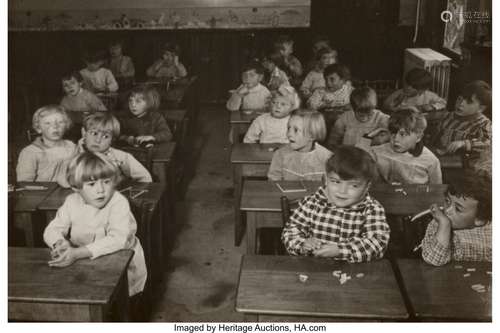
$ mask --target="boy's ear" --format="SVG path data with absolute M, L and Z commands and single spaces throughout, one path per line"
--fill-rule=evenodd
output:
M 424 136 L 424 132 L 420 132 L 422 133 L 418 133 L 417 136 L 417 143 L 418 143 L 422 140 Z

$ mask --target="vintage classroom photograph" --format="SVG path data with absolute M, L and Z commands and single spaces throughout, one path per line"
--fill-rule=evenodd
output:
M 7 144 L 3 164 L 9 192 L 5 195 L 4 298 L 4 325 L 14 330 L 20 323 L 103 322 L 163 323 L 168 332 L 330 332 L 336 323 L 398 323 L 402 329 L 416 329 L 415 323 L 483 323 L 482 329 L 493 329 L 492 194 L 492 0 L 10 0 L 3 2 L 5 30 L 2 55 L 5 64 L 3 133 Z

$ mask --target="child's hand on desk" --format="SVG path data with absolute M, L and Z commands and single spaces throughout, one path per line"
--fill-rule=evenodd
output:
M 125 140 L 127 143 L 128 144 L 132 146 L 135 145 L 135 137 L 133 136 L 129 136 L 125 138 Z
M 338 244 L 325 244 L 320 247 L 320 248 L 313 251 L 313 255 L 317 257 L 335 257 L 339 255 L 340 253 L 339 249 L 337 245 Z
M 137 136 L 135 139 L 137 143 L 141 144 L 145 142 L 154 141 L 155 141 L 155 138 L 153 136 L 149 135 L 144 135 L 142 136 Z
M 51 252 L 51 258 L 54 259 L 58 258 L 61 255 L 69 248 L 71 247 L 71 245 L 69 241 L 65 239 L 60 239 L 62 240 L 59 240 L 54 244 L 52 249 Z
M 460 140 L 458 141 L 454 141 L 450 143 L 447 147 L 446 152 L 449 153 L 453 153 L 460 149 L 465 147 L 465 141 Z
M 76 260 L 90 257 L 91 255 L 90 251 L 85 247 L 81 247 L 77 248 L 69 247 L 68 249 L 56 258 L 48 262 L 49 266 L 54 267 L 65 267 L 70 265 L 76 261 Z
M 305 239 L 303 246 L 302 244 L 302 247 L 305 253 L 307 253 L 311 252 L 320 248 L 322 243 L 321 242 L 319 239 L 312 237 Z

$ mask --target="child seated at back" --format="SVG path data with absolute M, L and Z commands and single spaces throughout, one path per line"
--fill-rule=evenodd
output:
M 277 50 L 268 54 L 264 55 L 262 61 L 262 65 L 267 73 L 267 79 L 265 84 L 270 91 L 274 91 L 283 85 L 290 85 L 289 80 L 287 75 L 284 71 L 279 68 L 282 66 L 282 59 L 281 55 Z
M 121 119 L 121 134 L 120 139 L 127 142 L 130 145 L 137 145 L 145 143 L 160 143 L 172 140 L 172 134 L 167 124 L 165 119 L 158 111 L 160 103 L 160 95 L 156 89 L 145 86 L 139 86 L 132 89 L 129 95 L 129 113 Z
M 437 131 L 432 140 L 432 145 L 436 147 L 439 154 L 450 154 L 462 150 L 466 152 L 476 151 L 480 151 L 491 145 L 491 140 L 492 132 L 491 121 L 483 113 L 490 113 L 492 100 L 491 89 L 489 85 L 482 81 L 475 81 L 466 85 L 463 89 L 461 96 L 457 99 L 455 111 L 448 113 L 441 123 Z
M 368 134 L 379 128 L 388 129 L 389 116 L 379 110 L 375 109 L 377 104 L 377 98 L 376 93 L 371 87 L 362 87 L 354 90 L 350 97 L 351 105 L 353 109 L 341 114 L 337 120 L 330 134 L 329 141 L 329 147 L 341 144 L 348 145 L 356 145 L 364 135 Z
M 350 71 L 346 66 L 339 64 L 333 64 L 326 67 L 323 72 L 325 83 L 325 87 L 316 89 L 307 102 L 309 107 L 315 110 L 325 109 L 328 111 L 331 109 L 337 109 L 340 107 L 345 107 L 349 105 L 350 101 L 350 95 L 353 89 L 350 83 Z
M 16 169 L 17 181 L 55 182 L 65 177 L 65 170 L 67 163 L 76 153 L 76 147 L 74 143 L 68 140 L 63 139 L 65 133 L 71 126 L 71 121 L 67 114 L 61 106 L 57 105 L 47 105 L 37 110 L 33 115 L 32 124 L 33 129 L 40 135 L 29 145 L 20 152 Z
M 100 154 L 86 152 L 74 158 L 69 165 L 68 172 L 68 181 L 75 193 L 67 196 L 63 204 L 58 210 L 56 216 L 45 229 L 43 236 L 45 242 L 50 249 L 52 259 L 47 263 L 52 267 L 66 267 L 78 260 L 87 258 L 94 259 L 124 249 L 132 249 L 134 254 L 127 271 L 129 296 L 133 296 L 143 291 L 147 276 L 144 253 L 139 240 L 135 235 L 137 230 L 137 224 L 132 214 L 127 200 L 116 188 L 118 177 L 116 168 Z
M 291 116 L 288 123 L 287 136 L 289 143 L 279 149 L 274 153 L 268 173 L 268 179 L 273 181 L 286 180 L 321 180 L 325 173 L 325 163 L 332 154 L 329 150 L 320 145 L 317 141 L 323 141 L 326 136 L 326 125 L 323 117 L 319 112 L 299 109 L 292 112 Z
M 102 67 L 105 62 L 105 55 L 101 52 L 97 52 L 86 55 L 85 58 L 86 68 L 79 71 L 82 76 L 84 81 L 84 87 L 89 90 L 95 93 L 99 93 L 116 92 L 119 88 L 115 78 L 110 70 Z
M 444 109 L 446 106 L 446 101 L 435 93 L 429 90 L 432 86 L 433 78 L 429 72 L 420 68 L 414 68 L 407 72 L 405 79 L 406 87 L 396 91 L 386 98 L 384 105 L 384 109 L 391 112 L 410 107 L 414 107 L 423 112 L 430 112 Z
M 446 207 L 440 207 L 436 204 L 431 206 L 431 212 L 433 219 L 427 227 L 426 233 L 422 243 L 422 257 L 427 263 L 437 266 L 445 265 L 452 260 L 459 261 L 492 261 L 492 222 L 491 180 L 484 176 L 479 176 L 467 170 L 460 178 L 451 181 L 446 197 Z
M 293 213 L 282 232 L 282 240 L 289 254 L 333 258 L 350 262 L 365 262 L 382 258 L 389 242 L 390 234 L 390 229 L 387 223 L 384 209 L 380 203 L 369 195 L 368 191 L 375 173 L 375 165 L 369 154 L 358 148 L 350 146 L 339 146 L 326 164 L 326 172 L 325 185 L 319 188 L 315 193 L 304 198 Z
M 302 65 L 298 58 L 293 55 L 293 50 L 294 42 L 289 35 L 281 35 L 274 43 L 274 48 L 281 54 L 282 58 L 283 69 L 287 74 L 290 80 L 290 82 L 294 87 L 300 85 L 301 77 L 303 73 Z
M 59 104 L 68 112 L 84 112 L 103 111 L 107 111 L 106 107 L 100 99 L 93 93 L 83 87 L 83 78 L 79 72 L 74 71 L 62 77 L 62 85 L 65 95 Z
M 130 179 L 139 182 L 152 182 L 152 178 L 148 170 L 138 161 L 134 158 L 132 154 L 111 147 L 113 141 L 119 138 L 120 132 L 120 123 L 113 115 L 106 113 L 95 113 L 86 117 L 83 122 L 82 133 L 82 138 L 79 142 L 79 152 L 87 152 L 100 153 L 110 162 L 116 167 L 120 175 L 120 180 L 125 179 Z
M 324 69 L 328 66 L 337 63 L 337 51 L 330 48 L 324 48 L 317 51 L 316 58 L 315 67 L 311 69 L 306 76 L 303 81 L 301 85 L 300 91 L 304 99 L 310 98 L 314 91 L 319 88 L 324 88 L 325 86 Z
M 413 108 L 400 110 L 391 115 L 388 126 L 390 134 L 390 142 L 375 146 L 368 147 L 370 139 L 361 140 L 358 146 L 364 148 L 370 152 L 376 162 L 379 174 L 383 181 L 390 183 L 396 182 L 406 184 L 442 184 L 442 176 L 439 159 L 427 148 L 424 146 L 423 139 L 424 134 L 427 124 L 425 117 L 421 112 Z M 379 131 L 385 131 L 383 128 Z
M 179 48 L 176 44 L 167 43 L 163 46 L 161 58 L 156 61 L 147 69 L 146 73 L 148 77 L 156 78 L 175 79 L 182 78 L 187 76 L 187 71 L 185 67 L 179 60 Z
M 306 66 L 304 72 L 308 73 L 309 72 L 315 69 L 318 63 L 318 52 L 322 49 L 331 49 L 332 45 L 329 38 L 327 36 L 323 35 L 317 35 L 313 40 L 312 46 L 311 49 L 311 57 Z M 335 59 L 337 59 L 337 53 L 335 50 Z
M 111 57 L 109 61 L 109 68 L 118 82 L 122 90 L 125 87 L 129 87 L 133 84 L 134 80 L 135 72 L 135 68 L 131 58 L 122 54 L 122 41 L 114 41 L 109 44 L 109 52 Z
M 269 90 L 261 84 L 264 72 L 261 64 L 255 61 L 253 61 L 245 65 L 242 71 L 242 83 L 238 88 L 231 92 L 231 95 L 226 104 L 227 109 L 231 111 L 247 110 L 264 111 L 267 107 L 271 95 Z
M 282 85 L 275 91 L 272 94 L 270 109 L 270 113 L 265 113 L 254 119 L 247 132 L 244 138 L 244 143 L 288 143 L 287 132 L 287 127 L 291 112 L 296 109 L 297 109 L 300 103 L 295 89 L 289 85 Z

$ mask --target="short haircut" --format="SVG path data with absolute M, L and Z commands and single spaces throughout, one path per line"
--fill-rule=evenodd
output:
M 32 120 L 32 126 L 34 130 L 38 132 L 40 129 L 40 123 L 43 118 L 52 114 L 60 114 L 63 118 L 66 124 L 64 131 L 65 132 L 71 127 L 72 123 L 71 119 L 63 107 L 59 105 L 51 104 L 52 105 L 47 105 L 37 109 L 33 115 Z
M 323 116 L 320 112 L 312 110 L 304 109 L 298 109 L 291 112 L 291 117 L 298 117 L 302 119 L 303 123 L 304 135 L 308 135 L 315 141 L 323 141 L 326 137 L 327 130 L 326 129 L 326 124 Z
M 274 43 L 275 46 L 278 46 L 287 43 L 294 43 L 293 39 L 288 35 L 281 35 L 279 36 L 278 36 Z
M 357 88 L 352 91 L 350 98 L 350 102 L 353 108 L 354 112 L 365 113 L 369 112 L 376 108 L 377 102 L 377 98 L 375 90 L 366 86 L 364 87 Z
M 177 44 L 169 42 L 168 42 L 164 44 L 162 48 L 162 54 L 166 52 L 169 52 L 179 56 L 180 53 L 180 48 Z
M 326 164 L 326 173 L 335 172 L 342 180 L 361 179 L 369 182 L 372 181 L 376 173 L 376 166 L 374 161 L 368 153 L 362 149 L 353 146 L 339 145 L 334 149 L 333 154 L 328 160 Z
M 257 61 L 253 60 L 245 64 L 242 69 L 242 73 L 253 70 L 255 70 L 256 73 L 262 75 L 264 74 L 264 69 L 261 63 Z
M 86 63 L 95 63 L 100 61 L 104 61 L 107 57 L 107 53 L 105 51 L 101 50 L 91 50 L 93 51 L 88 51 L 85 53 L 83 58 Z
M 118 173 L 117 168 L 100 153 L 84 152 L 72 159 L 68 166 L 67 173 L 67 180 L 71 187 L 79 189 L 83 189 L 83 183 L 90 181 L 95 181 L 101 179 L 111 178 L 116 184 L 118 177 Z
M 96 129 L 104 132 L 108 132 L 112 134 L 113 138 L 114 139 L 118 138 L 120 134 L 120 124 L 117 118 L 107 112 L 96 112 L 91 114 L 84 118 L 83 123 L 83 128 L 87 131 L 92 129 Z
M 276 50 L 271 50 L 270 52 L 266 53 L 262 56 L 262 62 L 267 61 L 269 61 L 275 64 L 276 66 L 281 67 L 283 62 L 282 57 L 282 55 Z
M 161 97 L 158 91 L 154 88 L 147 85 L 138 85 L 131 90 L 129 94 L 129 98 L 135 95 L 141 95 L 144 99 L 146 103 L 147 107 L 147 111 L 155 111 L 159 109 L 161 100 Z
M 326 54 L 328 54 L 333 53 L 337 59 L 338 55 L 337 51 L 329 47 L 325 47 L 327 48 L 322 48 L 319 50 L 318 51 L 316 55 L 316 59 L 317 61 L 321 60 L 322 57 Z
M 113 40 L 109 42 L 108 47 L 114 47 L 118 46 L 123 47 L 123 41 L 121 40 Z
M 300 99 L 296 91 L 292 86 L 283 84 L 277 89 L 271 92 L 272 98 L 273 99 L 280 97 L 285 99 L 291 104 L 292 110 L 293 110 L 297 109 L 300 105 Z
M 326 42 L 329 46 L 330 44 L 330 38 L 326 35 L 316 35 L 313 39 L 312 43 L 313 45 L 319 42 Z
M 405 82 L 412 87 L 418 90 L 429 90 L 432 86 L 433 78 L 429 72 L 423 69 L 419 68 L 414 68 L 406 73 L 405 78 Z
M 325 79 L 332 74 L 335 73 L 342 79 L 346 81 L 350 80 L 351 76 L 349 68 L 347 66 L 340 64 L 336 63 L 330 65 L 325 68 L 323 74 Z
M 475 173 L 471 170 L 465 170 L 458 175 L 449 177 L 448 181 L 449 183 L 448 193 L 452 195 L 461 197 L 472 198 L 478 201 L 477 214 L 478 218 L 484 221 L 492 221 L 492 187 L 491 180 L 489 177 Z
M 469 83 L 464 86 L 461 93 L 461 96 L 466 99 L 469 103 L 472 102 L 472 96 L 475 96 L 478 101 L 479 101 L 480 105 L 486 106 L 485 114 L 487 114 L 491 110 L 492 102 L 492 91 L 490 86 L 484 81 L 477 80 Z
M 423 134 L 427 126 L 427 122 L 425 116 L 415 108 L 407 108 L 396 111 L 392 114 L 389 120 L 389 124 L 388 129 L 391 134 L 396 134 L 400 129 L 404 129 L 409 133 L 414 132 L 412 133 Z M 423 150 L 424 146 L 423 139 L 421 139 L 416 145 L 413 150 L 409 151 L 412 155 L 416 156 L 420 156 Z
M 61 78 L 62 81 L 68 81 L 74 78 L 77 82 L 81 83 L 83 82 L 83 78 L 80 72 L 75 70 L 73 70 L 73 71 L 65 73 Z

